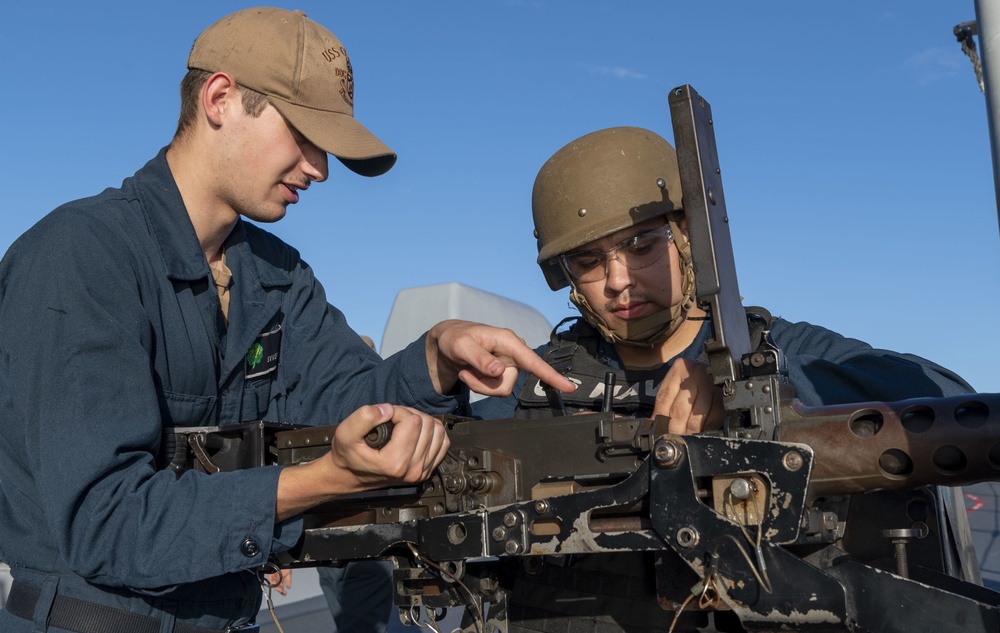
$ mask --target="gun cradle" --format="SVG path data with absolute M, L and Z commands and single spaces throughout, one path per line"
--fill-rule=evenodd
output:
M 351 496 L 315 509 L 306 516 L 304 541 L 281 561 L 290 565 L 344 559 L 341 540 L 355 543 L 368 526 L 379 526 L 373 541 L 352 552 L 348 558 L 365 558 L 406 552 L 405 542 L 415 543 L 423 553 L 437 560 L 456 560 L 484 556 L 524 553 L 526 543 L 508 517 L 503 517 L 484 539 L 482 513 L 486 508 L 501 508 L 522 502 L 606 489 L 628 479 L 641 465 L 652 448 L 655 438 L 665 430 L 665 420 L 616 419 L 610 414 L 591 414 L 540 420 L 480 420 L 443 416 L 452 444 L 446 458 L 430 480 L 420 485 Z M 306 428 L 276 433 L 275 464 L 289 465 L 315 458 L 328 450 L 328 429 Z M 598 532 L 627 523 L 627 527 L 640 527 L 641 494 L 628 504 L 614 503 L 594 511 L 589 519 Z M 531 523 L 536 534 L 558 535 L 562 527 L 555 516 L 545 514 Z M 426 543 L 416 532 L 434 533 L 437 529 L 427 524 L 445 526 L 442 534 Z M 350 534 L 352 538 L 340 539 L 339 534 Z

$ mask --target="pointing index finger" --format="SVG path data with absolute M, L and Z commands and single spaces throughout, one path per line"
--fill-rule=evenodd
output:
M 529 372 L 537 377 L 543 382 L 563 393 L 571 393 L 576 389 L 575 385 L 530 349 L 524 347 L 513 352 L 511 356 L 518 368 Z

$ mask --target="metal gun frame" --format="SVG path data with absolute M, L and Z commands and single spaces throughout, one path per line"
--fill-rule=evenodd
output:
M 945 487 L 996 479 L 1000 470 L 1000 393 L 809 408 L 798 402 L 784 375 L 781 353 L 766 336 L 758 349 L 751 349 L 736 276 L 709 104 L 688 85 L 671 90 L 670 105 L 696 271 L 697 295 L 712 318 L 713 338 L 707 346 L 712 375 L 723 390 L 728 419 L 721 434 L 668 435 L 665 419 L 629 419 L 601 413 L 536 420 L 479 420 L 444 416 L 453 445 L 432 479 L 420 485 L 353 495 L 306 513 L 303 537 L 293 549 L 276 555 L 283 567 L 322 565 L 379 557 L 393 560 L 397 606 L 404 621 L 415 623 L 421 609 L 433 615 L 452 607 L 467 607 L 462 631 L 508 631 L 509 561 L 614 552 L 654 552 L 669 564 L 656 565 L 656 602 L 666 611 L 680 611 L 694 594 L 702 604 L 686 608 L 732 612 L 744 630 L 873 631 L 1000 631 L 1000 594 L 981 586 L 968 534 L 948 516 Z M 333 427 L 297 428 L 265 421 L 231 427 L 174 429 L 163 467 L 211 472 L 272 464 L 290 465 L 314 459 L 328 450 Z

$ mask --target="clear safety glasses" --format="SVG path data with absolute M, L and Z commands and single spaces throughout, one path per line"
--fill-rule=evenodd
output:
M 602 280 L 607 276 L 609 263 L 613 258 L 630 270 L 639 270 L 655 264 L 668 252 L 668 245 L 675 238 L 668 224 L 658 228 L 640 233 L 624 240 L 608 250 L 592 250 L 572 252 L 561 255 L 560 259 L 565 269 L 574 280 L 580 283 L 589 283 Z

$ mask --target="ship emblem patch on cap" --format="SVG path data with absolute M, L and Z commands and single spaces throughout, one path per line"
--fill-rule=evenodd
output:
M 354 91 L 353 72 L 351 63 L 345 49 L 342 46 L 338 48 L 331 47 L 322 52 L 324 59 L 328 62 L 332 62 L 342 57 L 344 61 L 344 68 L 336 67 L 334 72 L 340 81 L 340 93 L 342 97 L 349 106 L 353 107 L 353 97 Z
M 341 95 L 349 105 L 353 107 L 354 84 L 353 79 L 353 70 L 349 59 L 345 52 L 346 75 L 341 77 Z

